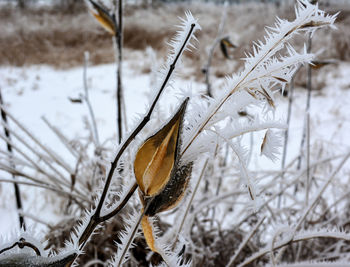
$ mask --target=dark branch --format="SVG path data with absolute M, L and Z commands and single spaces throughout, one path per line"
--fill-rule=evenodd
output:
M 22 201 L 19 187 L 17 183 L 14 183 L 14 187 L 16 200 L 17 210 L 21 210 L 22 208 Z M 1 116 L 2 120 L 4 123 L 4 125 L 7 125 L 7 116 L 5 112 L 2 107 L 3 103 L 2 94 L 0 90 L 0 102 Z M 24 218 L 21 214 L 18 213 L 20 228 L 26 229 Z M 8 140 L 10 140 L 10 133 L 6 126 L 4 128 L 5 135 Z M 7 149 L 10 155 L 12 155 L 12 153 L 13 153 L 11 144 L 7 141 Z M 10 163 L 12 168 L 15 169 L 15 166 L 10 156 Z M 13 179 L 15 179 L 15 175 L 12 175 Z

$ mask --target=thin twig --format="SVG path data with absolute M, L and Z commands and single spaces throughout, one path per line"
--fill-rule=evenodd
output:
M 49 128 L 58 138 L 65 146 L 72 155 L 77 158 L 79 157 L 79 153 L 70 143 L 68 139 L 57 127 L 50 123 L 46 117 L 44 116 L 40 117 L 43 121 Z M 63 166 L 61 167 L 65 168 L 69 173 L 69 170 Z M 72 171 L 73 171 L 73 169 L 69 169 Z M 60 163 L 59 165 L 61 165 Z
M 308 81 L 307 85 L 308 91 L 308 95 L 307 99 L 308 99 L 307 105 L 306 116 L 306 134 L 307 138 L 306 151 L 307 155 L 306 159 L 307 167 L 306 191 L 306 199 L 305 203 L 307 207 L 309 199 L 310 182 L 311 178 L 310 177 L 310 104 L 311 100 L 312 80 L 312 70 L 310 64 L 307 65 L 308 77 Z M 311 51 L 312 44 L 311 33 L 309 33 L 308 40 L 308 53 L 312 52 Z
M 136 222 L 133 227 L 131 234 L 125 246 L 123 246 L 123 250 L 121 255 L 117 263 L 117 267 L 120 267 L 123 263 L 123 261 L 129 249 L 129 248 L 133 241 L 135 234 L 136 234 L 139 227 L 139 225 L 147 210 L 149 206 L 150 201 L 146 207 L 139 216 Z
M 227 267 L 232 266 L 238 256 L 242 250 L 246 245 L 255 233 L 259 227 L 263 222 L 266 217 L 264 216 L 257 222 L 250 232 L 240 244 L 240 246 L 239 247 L 235 253 L 231 258 L 228 264 L 226 265 Z
M 16 183 L 24 185 L 36 187 L 45 189 L 53 191 L 64 196 L 67 196 L 72 197 L 73 200 L 83 208 L 87 205 L 83 205 L 83 203 L 76 199 L 81 199 L 82 201 L 87 202 L 91 204 L 88 198 L 69 192 L 62 190 L 50 185 L 42 183 L 33 183 L 22 181 L 15 181 L 7 179 L 4 179 L 0 178 L 0 182 L 11 183 Z
M 34 148 L 30 145 L 20 136 L 15 132 L 17 131 L 12 131 L 9 129 L 7 124 L 3 123 L 1 124 L 9 131 L 11 131 L 11 135 L 13 136 L 20 142 L 28 149 L 34 154 L 38 157 L 38 159 L 43 161 L 47 167 L 48 167 L 51 169 L 59 176 L 65 181 L 67 182 L 67 178 L 56 168 L 55 167 L 44 155 L 40 154 L 38 150 Z
M 215 47 L 219 44 L 222 37 L 223 32 L 226 21 L 227 15 L 227 7 L 226 2 L 225 2 L 222 13 L 221 20 L 221 21 L 218 28 L 217 36 L 212 45 L 209 51 L 207 63 L 203 69 L 203 71 L 205 74 L 205 82 L 207 86 L 207 94 L 210 98 L 211 97 L 213 96 L 211 88 L 210 75 L 210 68 L 211 66 L 214 53 Z
M 205 171 L 207 167 L 208 162 L 208 158 L 207 158 L 204 163 L 200 174 L 194 189 L 191 195 L 191 197 L 188 203 L 184 214 L 179 227 L 177 231 L 175 236 L 175 240 L 173 244 L 173 246 L 174 248 L 176 243 L 177 243 L 180 232 L 181 234 L 182 228 L 183 226 L 190 209 L 195 195 L 196 194 L 199 187 L 199 185 L 204 175 Z
M 290 237 L 290 238 L 281 242 L 272 248 L 275 250 L 279 248 L 281 248 L 293 242 L 305 240 L 305 238 L 301 239 L 299 239 L 295 238 L 295 234 L 302 224 L 307 216 L 310 212 L 316 205 L 319 199 L 328 186 L 349 158 L 350 157 L 350 153 L 349 151 L 333 172 L 328 178 L 321 188 L 319 190 L 309 205 L 304 211 L 302 215 L 296 224 L 291 232 Z M 250 257 L 245 261 L 238 266 L 244 266 L 254 261 L 267 253 L 271 251 L 271 248 L 266 248 L 268 249 L 263 249 Z
M 0 135 L 0 139 L 2 139 L 8 144 L 21 155 L 37 169 L 37 171 L 43 174 L 49 178 L 53 183 L 60 188 L 62 188 L 62 185 L 69 186 L 66 181 L 61 181 L 56 178 L 56 177 L 49 173 L 45 170 L 33 160 L 31 158 L 28 154 L 24 152 L 16 145 L 5 136 L 1 134 Z
M 308 64 L 307 69 L 307 94 L 305 110 L 305 118 L 302 136 L 302 139 L 300 145 L 300 153 L 299 155 L 297 168 L 300 169 L 301 165 L 304 147 L 306 138 L 307 138 L 307 119 L 308 113 L 310 109 L 311 95 L 312 84 L 311 83 L 311 78 L 312 73 L 310 64 Z M 311 33 L 309 33 L 308 37 L 307 50 L 308 54 L 311 50 L 312 43 L 311 38 Z
M 22 249 L 25 247 L 28 247 L 34 250 L 37 256 L 41 256 L 40 250 L 33 244 L 29 242 L 27 242 L 23 237 L 19 239 L 20 240 L 14 243 L 14 244 L 9 247 L 3 248 L 5 249 L 0 250 L 0 254 L 9 250 L 17 246 Z
M 123 1 L 119 0 L 118 3 L 117 12 L 114 13 L 113 18 L 114 16 L 115 25 L 117 25 L 117 28 L 115 32 L 116 49 L 117 57 L 116 55 L 117 63 L 117 71 L 116 75 L 117 81 L 116 96 L 117 104 L 116 109 L 117 107 L 117 114 L 118 140 L 120 144 L 122 141 L 122 136 L 123 132 L 122 127 L 123 124 L 122 119 L 122 110 L 123 96 L 122 77 L 123 43 Z M 117 18 L 116 13 L 119 13 Z
M 29 130 L 28 130 L 8 111 L 1 105 L 2 110 L 6 113 L 9 118 L 31 139 L 42 149 L 55 161 L 61 166 L 65 169 L 70 173 L 74 172 L 73 171 L 69 165 L 53 151 L 51 150 L 46 146 L 41 143 L 38 138 L 37 138 L 32 134 L 31 134 Z
M 88 108 L 91 120 L 92 127 L 93 131 L 94 138 L 93 138 L 95 146 L 98 149 L 100 146 L 99 136 L 97 126 L 94 112 L 90 101 L 88 89 L 87 74 L 87 70 L 89 62 L 89 52 L 87 51 L 85 51 L 84 56 L 84 65 L 83 74 L 84 94 L 84 98 Z
M 4 128 L 5 135 L 8 140 L 11 140 L 10 133 L 7 126 L 7 117 L 2 107 L 3 103 L 3 100 L 1 90 L 0 91 L 0 96 L 1 112 L 1 116 Z M 16 200 L 17 211 L 23 210 L 22 209 L 22 201 L 21 196 L 20 189 L 17 183 L 16 182 L 12 185 L 14 185 L 15 196 Z M 13 150 L 12 152 L 12 147 L 10 143 L 5 141 L 7 145 L 7 149 L 9 153 L 9 161 L 12 168 L 15 169 L 15 166 L 12 160 Z M 20 228 L 23 228 L 23 230 L 26 230 L 26 226 L 25 224 L 24 217 L 18 213 L 19 221 Z M 15 180 L 16 178 L 14 174 L 12 174 L 12 178 Z
M 299 71 L 301 67 L 302 66 L 299 66 L 292 78 L 289 86 L 288 95 L 288 101 L 287 120 L 287 127 L 284 133 L 284 141 L 282 158 L 281 163 L 281 169 L 284 170 L 285 166 L 287 151 L 288 145 L 289 131 L 291 116 L 292 112 L 293 96 L 295 85 L 295 76 Z M 280 208 L 281 204 L 281 196 L 279 196 L 278 201 L 278 208 Z M 283 181 L 284 176 L 284 172 L 282 172 L 281 177 Z

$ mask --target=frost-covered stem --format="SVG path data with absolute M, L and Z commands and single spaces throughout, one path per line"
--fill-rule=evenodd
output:
M 107 214 L 103 216 L 100 217 L 101 222 L 102 221 L 105 221 L 111 218 L 117 214 L 126 204 L 137 188 L 138 187 L 137 183 L 134 183 L 131 187 L 128 193 L 121 204 L 113 210 Z
M 229 139 L 232 139 L 243 135 L 249 133 L 270 129 L 279 129 L 283 130 L 287 129 L 287 126 L 284 124 L 279 124 L 275 122 L 262 122 L 264 123 L 259 123 L 259 125 L 248 125 L 241 129 L 236 130 L 230 133 Z
M 117 82 L 116 94 L 117 106 L 117 114 L 118 140 L 121 144 L 123 135 L 122 126 L 123 125 L 122 118 L 122 110 L 123 98 L 122 75 L 123 43 L 123 0 L 118 0 L 118 4 L 117 11 L 113 16 L 115 21 L 115 25 L 117 25 L 117 28 L 115 32 L 116 49 L 117 55 L 116 57 L 117 61 L 117 70 L 116 74 Z M 116 14 L 118 11 L 118 22 Z
M 9 247 L 3 248 L 5 249 L 0 250 L 0 254 L 1 254 L 17 246 L 21 249 L 25 248 L 23 247 L 28 247 L 32 249 L 36 254 L 37 256 L 41 256 L 40 250 L 33 244 L 27 241 L 22 237 L 22 238 L 18 239 L 20 240 L 16 242 Z
M 138 218 L 133 227 L 132 231 L 126 244 L 124 245 L 123 246 L 123 250 L 121 255 L 119 259 L 118 258 L 117 267 L 118 267 L 122 266 L 123 262 L 124 259 L 129 249 L 129 248 L 133 241 L 135 235 L 139 227 L 139 225 L 149 206 L 149 203 L 144 209 Z
M 226 23 L 227 11 L 227 6 L 225 2 L 221 18 L 221 21 L 218 28 L 217 36 L 212 45 L 209 51 L 208 55 L 208 59 L 207 63 L 203 69 L 203 70 L 205 73 L 205 82 L 207 86 L 207 95 L 210 97 L 214 96 L 212 95 L 210 79 L 210 69 L 212 62 L 213 57 L 215 48 L 220 42 L 223 32 L 225 23 Z
M 311 232 L 309 233 L 302 233 L 295 236 L 291 239 L 277 243 L 272 249 L 275 250 L 282 248 L 288 245 L 296 242 L 305 241 L 312 239 L 319 238 L 331 238 L 335 239 L 348 241 L 350 240 L 350 236 L 345 233 L 341 233 L 335 232 L 336 233 L 328 232 L 320 232 L 322 233 L 314 232 L 316 233 Z M 262 249 L 256 253 L 240 264 L 239 263 L 238 267 L 246 266 L 254 261 L 270 252 L 271 252 L 271 247 L 267 247 L 267 248 Z M 306 265 L 298 265 L 301 266 L 309 266 L 305 264 Z M 326 266 L 332 266 L 332 264 L 330 264 Z M 343 265 L 341 266 L 345 266 L 347 265 Z
M 282 169 L 281 177 L 280 190 L 282 187 L 282 183 L 284 179 L 284 171 L 286 159 L 288 142 L 289 134 L 290 121 L 292 112 L 293 96 L 295 85 L 294 78 L 295 80 L 295 74 L 299 72 L 298 71 L 302 67 L 300 66 L 293 76 L 290 83 L 288 93 L 288 101 L 287 120 L 287 127 L 284 133 L 284 141 L 282 158 L 281 163 L 281 171 Z M 278 208 L 280 208 L 281 204 L 281 196 L 282 198 L 281 194 L 278 198 Z
M 174 242 L 173 246 L 174 248 L 178 240 L 179 235 L 181 232 L 185 221 L 188 214 L 193 201 L 195 195 L 199 187 L 199 185 L 203 177 L 208 164 L 208 158 L 207 158 L 202 168 L 200 175 L 198 179 L 195 187 L 191 195 L 191 197 L 188 203 L 184 214 L 179 227 L 176 233 Z
M 39 139 L 32 135 L 29 130 L 26 129 L 18 120 L 1 105 L 1 108 L 12 121 L 13 122 L 32 140 L 42 149 L 57 163 L 65 169 L 66 169 L 68 173 L 73 173 L 73 171 L 71 167 L 65 162 L 64 163 L 63 159 L 58 156 L 55 152 L 51 150 L 40 142 Z
M 103 216 L 100 216 L 100 214 L 102 207 L 98 209 L 98 207 L 95 211 L 93 215 L 92 215 L 88 224 L 79 238 L 79 245 L 80 249 L 83 249 L 86 243 L 90 236 L 98 225 L 114 216 L 122 210 L 129 200 L 137 188 L 137 184 L 135 182 L 127 194 L 117 207 L 107 214 Z
M 90 100 L 89 96 L 87 78 L 87 70 L 89 62 L 89 52 L 85 51 L 84 56 L 84 61 L 83 78 L 84 90 L 85 94 L 84 95 L 84 99 L 87 105 L 91 119 L 92 126 L 94 138 L 93 138 L 96 148 L 98 148 L 100 147 L 100 143 L 99 138 L 97 127 L 95 116 Z
M 69 187 L 69 184 L 65 181 L 58 180 L 56 177 L 49 173 L 45 170 L 39 165 L 29 156 L 16 145 L 7 137 L 2 134 L 0 134 L 0 139 L 3 139 L 7 144 L 11 146 L 11 150 L 12 149 L 18 152 L 24 158 L 35 167 L 38 172 L 43 174 L 47 176 L 53 183 L 60 188 L 62 188 L 62 185 L 65 185 Z
M 122 141 L 114 159 L 111 163 L 110 169 L 107 175 L 106 181 L 100 198 L 94 213 L 90 218 L 88 223 L 82 234 L 79 238 L 79 246 L 82 250 L 84 246 L 92 233 L 99 224 L 105 220 L 107 220 L 116 214 L 125 206 L 129 199 L 137 188 L 136 181 L 127 195 L 118 207 L 109 213 L 101 217 L 101 211 L 104 203 L 107 196 L 110 184 L 112 180 L 113 175 L 117 167 L 119 161 L 124 152 L 130 144 L 149 121 L 156 105 L 170 78 L 181 55 L 189 41 L 197 24 L 193 23 L 190 28 L 178 52 L 175 56 L 163 81 L 153 101 L 143 119 L 139 123 L 136 127 L 129 135 L 129 136 Z
M 215 131 L 212 131 L 215 133 L 221 138 L 229 145 L 232 150 L 236 155 L 240 164 L 245 182 L 246 183 L 250 199 L 254 201 L 256 201 L 256 196 L 257 196 L 254 188 L 253 181 L 250 179 L 248 170 L 244 158 L 242 154 L 232 142 L 232 141 L 226 138 L 219 133 Z
M 250 232 L 240 244 L 239 248 L 237 249 L 235 253 L 231 258 L 229 262 L 226 266 L 228 267 L 233 266 L 233 264 L 238 256 L 242 250 L 246 245 L 255 233 L 259 227 L 263 222 L 266 217 L 264 216 L 257 222 Z
M 182 153 L 182 155 L 184 154 L 194 141 L 197 137 L 205 128 L 209 122 L 213 117 L 221 108 L 228 99 L 237 91 L 238 91 L 240 87 L 248 82 L 246 80 L 252 72 L 256 69 L 258 65 L 264 61 L 265 59 L 269 57 L 271 52 L 282 43 L 284 43 L 293 33 L 299 29 L 302 25 L 298 25 L 298 26 L 293 28 L 287 33 L 282 37 L 274 43 L 274 45 L 270 48 L 258 59 L 256 63 L 247 70 L 245 71 L 243 76 L 227 94 L 220 100 L 219 100 L 218 104 L 210 114 L 205 119 L 201 124 L 196 132 L 186 145 Z
M 281 248 L 291 243 L 291 242 L 295 242 L 299 241 L 306 240 L 306 238 L 303 238 L 299 239 L 295 237 L 296 232 L 304 221 L 306 217 L 310 212 L 316 205 L 319 199 L 328 186 L 349 158 L 350 157 L 350 153 L 349 151 L 333 172 L 328 178 L 321 188 L 319 190 L 307 208 L 306 208 L 301 217 L 296 224 L 292 230 L 290 234 L 290 238 L 280 243 L 273 247 L 274 250 Z M 270 252 L 270 248 L 266 249 L 264 249 L 257 253 L 252 256 L 245 261 L 241 264 L 238 266 L 244 266 L 250 263 L 269 252 Z M 316 236 L 313 236 L 309 238 L 313 238 Z
M 48 119 L 44 116 L 40 117 L 43 121 L 52 131 L 65 146 L 72 155 L 77 158 L 81 155 L 80 154 L 72 145 L 68 139 L 62 132 L 62 131 L 48 121 Z M 69 170 L 65 168 L 68 172 L 69 172 Z M 73 172 L 73 169 L 70 170 Z
M 316 195 L 309 205 L 307 209 L 304 212 L 302 216 L 296 225 L 295 228 L 297 231 L 309 213 L 315 206 L 317 202 L 323 193 L 334 178 L 337 173 L 339 172 L 342 167 L 350 157 L 350 152 L 348 152 L 341 162 L 337 167 L 326 181 L 322 187 L 321 187 Z
M 310 115 L 309 110 L 308 113 L 306 115 L 306 130 L 307 134 L 306 153 L 307 172 L 306 177 L 306 185 L 305 206 L 307 206 L 309 201 L 309 195 L 311 179 L 310 174 Z
M 4 128 L 4 130 L 6 138 L 10 140 L 10 133 L 7 127 L 7 117 L 2 107 L 3 104 L 2 93 L 0 89 L 0 94 L 1 114 L 1 118 L 3 122 Z M 22 201 L 21 196 L 20 189 L 17 183 L 15 183 L 17 182 L 13 183 L 14 187 L 16 202 L 17 209 L 18 211 L 22 210 Z M 11 144 L 8 142 L 6 142 L 7 146 L 7 149 L 9 153 L 9 158 L 10 164 L 13 169 L 15 169 L 15 166 L 12 160 L 12 155 L 13 153 Z M 23 216 L 19 213 L 18 212 L 19 222 L 20 228 L 26 229 L 25 221 Z M 15 180 L 16 178 L 14 174 L 12 174 L 12 178 Z
M 2 122 L 3 127 L 13 136 L 20 142 L 28 149 L 39 158 L 39 160 L 45 163 L 45 165 L 51 169 L 59 176 L 64 180 L 66 180 L 66 177 L 56 168 L 55 167 L 47 158 L 38 152 L 38 150 L 32 147 L 28 144 L 26 140 L 25 140 L 20 136 L 15 132 L 17 131 L 11 131 L 11 130 L 5 122 Z
M 307 82 L 308 93 L 307 100 L 308 100 L 307 104 L 306 119 L 306 136 L 307 140 L 306 149 L 306 156 L 307 170 L 306 191 L 306 207 L 308 204 L 309 199 L 310 181 L 310 151 L 310 104 L 311 100 L 312 80 L 312 70 L 310 64 L 307 65 L 308 77 L 308 84 Z M 309 33 L 308 40 L 308 53 L 309 51 L 310 53 L 312 44 L 311 33 Z
M 72 198 L 81 208 L 85 208 L 81 201 L 80 201 L 76 199 L 81 199 L 81 200 L 89 203 L 90 201 L 86 198 L 76 194 L 59 189 L 58 188 L 41 182 L 42 183 L 33 183 L 22 181 L 15 181 L 7 179 L 4 179 L 0 178 L 0 182 L 13 183 L 22 184 L 24 185 L 37 187 L 42 188 L 56 192 L 64 196 L 72 197 Z
M 289 188 L 294 185 L 300 179 L 305 175 L 306 171 L 306 169 L 305 169 L 299 173 L 296 177 L 294 177 L 292 181 L 286 184 L 280 191 L 275 193 L 269 198 L 261 205 L 259 207 L 256 211 L 257 212 L 249 214 L 242 219 L 236 224 L 235 228 L 239 228 L 247 219 L 253 215 L 258 213 L 268 204 L 281 194 L 282 194 Z M 348 154 L 343 154 L 339 155 L 325 158 L 318 161 L 312 164 L 311 167 L 317 166 L 317 165 L 326 163 L 327 162 L 346 156 Z M 273 180 L 277 179 L 281 175 L 279 173 Z M 260 192 L 262 193 L 265 191 L 263 190 Z M 289 164 L 291 166 L 293 162 Z
M 301 166 L 302 157 L 304 148 L 305 141 L 307 137 L 307 117 L 309 113 L 310 109 L 311 95 L 312 85 L 311 80 L 312 76 L 312 72 L 310 64 L 308 64 L 307 67 L 307 95 L 305 111 L 305 118 L 303 130 L 302 138 L 300 146 L 300 156 L 299 154 L 297 169 L 299 170 Z M 311 39 L 311 33 L 309 33 L 308 37 L 307 52 L 311 51 L 312 42 Z

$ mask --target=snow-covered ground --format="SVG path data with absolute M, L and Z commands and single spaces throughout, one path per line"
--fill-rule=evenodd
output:
M 77 98 L 84 92 L 83 85 L 83 67 L 65 70 L 58 70 L 48 66 L 32 66 L 24 68 L 6 67 L 0 67 L 0 84 L 6 108 L 38 138 L 61 155 L 69 155 L 64 147 L 40 117 L 44 116 L 70 138 L 87 136 L 88 132 L 82 119 L 83 115 L 88 118 L 88 111 L 85 104 L 72 103 L 69 98 Z M 350 130 L 350 63 L 342 63 L 331 68 L 326 79 L 326 86 L 320 91 L 313 91 L 311 105 L 311 143 L 316 151 L 316 144 L 323 144 L 325 148 L 338 153 L 350 150 L 349 134 Z M 88 80 L 90 97 L 96 116 L 101 142 L 116 135 L 115 110 L 115 64 L 88 67 Z M 133 70 L 132 64 L 125 62 L 124 77 L 126 112 L 130 123 L 137 114 L 143 113 L 148 102 L 150 83 L 150 75 Z M 293 107 L 287 161 L 298 155 L 303 125 L 306 96 L 306 90 L 296 89 Z M 12 184 L 2 184 L 0 188 L 0 235 L 4 235 L 18 227 L 13 188 Z M 47 208 L 44 201 L 40 201 L 28 195 L 28 187 L 21 186 L 24 196 L 24 211 L 50 222 L 55 219 L 55 215 Z M 183 80 L 179 77 L 174 80 L 173 87 L 168 88 L 161 101 L 162 108 L 166 110 L 170 105 L 175 103 L 177 89 L 191 87 L 196 91 L 203 90 L 204 85 L 193 81 Z M 274 163 L 255 152 L 251 165 L 255 169 L 263 169 L 280 168 L 280 161 Z M 277 116 L 286 119 L 287 99 L 277 96 Z M 258 148 L 263 137 L 263 133 L 255 135 L 254 142 Z M 37 222 L 28 220 L 30 226 L 42 228 Z M 116 146 L 116 140 L 110 144 Z M 7 178 L 4 173 L 2 178 Z

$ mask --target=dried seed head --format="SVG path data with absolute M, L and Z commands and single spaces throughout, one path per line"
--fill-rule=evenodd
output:
M 175 206 L 181 200 L 187 186 L 192 167 L 192 163 L 185 165 L 180 165 L 179 160 L 179 150 L 181 142 L 180 138 L 180 134 L 183 122 L 184 115 L 188 101 L 188 97 L 170 121 L 155 134 L 147 139 L 138 151 L 134 163 L 134 170 L 136 179 L 139 186 L 139 195 L 144 206 L 148 206 L 145 215 L 152 216 L 159 212 L 167 210 Z
M 237 46 L 232 43 L 229 38 L 230 37 L 225 37 L 220 40 L 220 47 L 221 51 L 225 57 L 225 58 L 230 59 L 229 50 L 229 49 L 233 49 L 237 47 Z
M 96 3 L 95 1 L 89 0 L 90 5 L 89 6 L 89 10 L 91 13 L 104 29 L 113 35 L 116 33 L 116 28 L 115 23 L 112 17 L 106 9 L 101 6 L 101 5 Z

